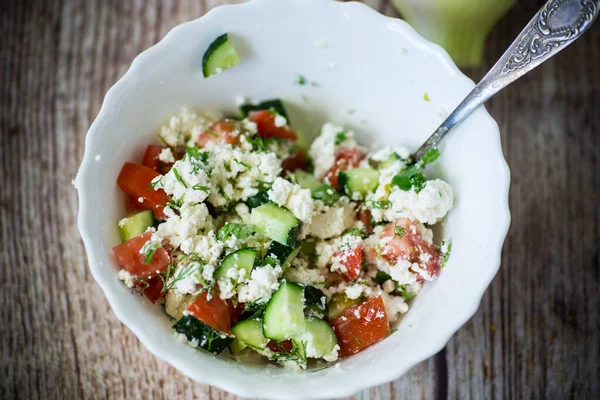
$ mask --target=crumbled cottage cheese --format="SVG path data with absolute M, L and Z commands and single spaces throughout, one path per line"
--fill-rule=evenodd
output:
M 155 190 L 162 190 L 168 195 L 168 204 L 163 210 L 166 220 L 148 227 L 151 236 L 139 252 L 145 255 L 163 246 L 172 258 L 163 276 L 167 293 L 159 300 L 169 315 L 176 319 L 194 314 L 189 306 L 204 291 L 234 304 L 267 303 L 284 280 L 320 289 L 313 301 L 324 307 L 343 297 L 357 302 L 380 296 L 385 306 L 374 318 L 385 318 L 392 324 L 409 308 L 407 301 L 420 291 L 422 280 L 434 280 L 439 260 L 451 247 L 433 245 L 433 232 L 424 225 L 437 223 L 452 208 L 453 194 L 448 184 L 440 180 L 429 180 L 419 193 L 402 191 L 391 183 L 393 178 L 406 167 L 410 154 L 406 149 L 386 147 L 372 153 L 358 163 L 360 168 L 378 168 L 378 186 L 366 195 L 365 201 L 357 204 L 345 195 L 335 195 L 333 188 L 319 200 L 314 200 L 312 191 L 282 177 L 282 161 L 297 150 L 293 143 L 283 140 L 260 140 L 255 122 L 245 119 L 241 121 L 227 121 L 230 132 L 224 132 L 233 144 L 220 140 L 208 140 L 201 148 L 189 149 L 181 160 L 176 160 L 172 148 L 163 149 L 157 158 L 172 168 L 152 181 Z M 343 152 L 352 150 L 352 154 L 365 154 L 354 139 L 354 133 L 327 122 L 309 150 L 317 186 Z M 167 145 L 194 147 L 199 135 L 220 119 L 220 115 L 200 114 L 184 109 L 161 128 L 160 136 Z M 269 201 L 289 210 L 299 221 L 283 221 L 282 226 L 254 226 L 248 198 L 266 190 Z M 270 265 L 264 258 L 271 248 L 278 255 L 270 229 L 288 230 L 287 236 L 299 231 L 296 246 L 301 246 L 294 259 L 281 265 Z M 318 352 L 315 340 L 308 331 L 295 337 L 303 341 L 306 351 L 304 356 L 283 357 L 277 361 L 287 368 L 306 368 L 306 356 L 332 362 L 338 360 L 341 342 L 325 355 Z M 232 267 L 220 271 L 218 281 L 214 275 L 224 258 L 235 251 L 248 248 L 255 249 L 257 257 L 253 265 L 237 264 L 235 255 L 230 259 Z M 116 276 L 129 287 L 137 286 L 136 277 L 123 268 Z M 178 333 L 176 339 L 196 347 L 207 348 L 207 340 L 187 339 L 189 335 Z M 373 222 L 379 222 L 373 229 L 361 220 L 364 208 L 370 211 Z M 267 348 L 255 350 L 262 355 L 275 360 L 280 355 Z M 276 113 L 274 120 L 275 127 L 288 126 L 286 118 Z M 385 272 L 390 278 L 380 283 L 379 272 Z M 347 317 L 362 317 L 355 308 Z M 145 197 L 138 197 L 142 205 L 146 204 Z M 321 318 L 317 309 L 311 316 Z M 120 220 L 118 225 L 122 228 L 126 220 Z M 227 228 L 227 223 L 241 225 Z
M 161 127 L 160 136 L 165 143 L 172 147 L 185 144 L 190 147 L 194 145 L 200 134 L 210 127 L 216 121 L 222 117 L 217 113 L 207 113 L 200 115 L 184 107 L 178 115 L 172 116 L 167 124 Z
M 131 275 L 128 271 L 127 271 L 123 269 L 120 269 L 117 275 L 117 278 L 125 283 L 125 285 L 129 288 L 133 288 L 135 283 L 135 277 Z
M 323 239 L 341 235 L 346 230 L 352 227 L 355 221 L 354 203 L 347 201 L 341 201 L 331 206 L 327 206 L 322 202 L 318 200 L 314 202 L 315 208 L 311 223 L 308 227 L 308 234 L 315 237 Z
M 270 152 L 258 152 L 244 151 L 239 147 L 221 143 L 213 148 L 210 155 L 210 161 L 212 174 L 210 178 L 210 193 L 208 199 L 214 206 L 223 206 L 245 200 L 259 192 L 258 186 L 260 182 L 273 182 L 281 172 L 281 162 L 275 154 Z
M 177 161 L 166 175 L 157 177 L 152 181 L 156 189 L 162 189 L 174 199 L 183 203 L 202 203 L 208 196 L 209 186 L 209 179 L 205 171 L 197 166 L 191 157 L 185 157 L 183 160 Z
M 418 194 L 412 189 L 408 191 L 396 189 L 390 194 L 389 201 L 393 204 L 389 211 L 397 215 L 402 215 L 405 211 L 411 219 L 415 219 L 423 223 L 430 224 L 435 224 L 446 215 L 453 205 L 453 193 L 451 187 L 444 181 L 437 179 L 427 182 L 424 188 Z
M 313 161 L 314 167 L 314 174 L 318 179 L 322 178 L 333 165 L 336 158 L 336 153 L 349 149 L 359 147 L 355 140 L 353 131 L 348 131 L 343 128 L 330 123 L 325 123 L 322 128 L 321 133 L 313 142 L 309 150 L 309 154 Z M 336 136 L 341 133 L 344 133 L 344 140 L 336 144 Z
M 240 302 L 244 302 L 265 301 L 269 299 L 271 295 L 279 286 L 278 278 L 283 274 L 280 266 L 274 267 L 268 265 L 254 269 L 252 272 L 250 281 L 246 284 L 239 287 L 238 294 L 238 298 Z
M 303 222 L 307 223 L 311 221 L 313 215 L 314 205 L 310 189 L 304 189 L 298 185 L 281 178 L 277 178 L 274 182 L 268 193 L 270 200 L 279 205 L 288 209 L 299 219 Z
M 170 148 L 164 148 L 159 154 L 158 159 L 159 157 L 159 160 L 165 163 L 174 163 L 175 159 L 173 154 Z

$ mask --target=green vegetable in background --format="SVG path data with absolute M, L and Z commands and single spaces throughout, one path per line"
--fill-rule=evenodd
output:
M 405 20 L 427 39 L 441 45 L 449 54 L 457 65 L 461 67 L 475 67 L 480 65 L 482 61 L 485 41 L 492 28 L 501 17 L 512 7 L 516 0 L 393 0 L 393 4 L 400 12 Z

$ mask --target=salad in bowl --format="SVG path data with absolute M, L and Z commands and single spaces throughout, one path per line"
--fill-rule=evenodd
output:
M 194 380 L 249 398 L 338 398 L 396 379 L 415 365 L 438 352 L 478 308 L 481 297 L 498 269 L 501 249 L 510 221 L 508 206 L 509 172 L 503 157 L 497 125 L 483 107 L 458 126 L 440 155 L 435 150 L 416 165 L 405 148 L 415 150 L 475 85 L 459 71 L 441 48 L 425 41 L 404 22 L 382 16 L 362 3 L 313 0 L 255 0 L 232 6 L 217 7 L 199 19 L 176 27 L 159 43 L 138 56 L 127 73 L 108 92 L 100 112 L 86 135 L 85 154 L 75 182 L 79 197 L 78 225 L 88 256 L 90 270 L 116 315 L 150 352 Z
M 171 319 L 177 339 L 199 349 L 217 354 L 224 352 L 240 360 L 259 358 L 289 368 L 304 369 L 350 356 L 389 336 L 400 316 L 408 311 L 410 302 L 425 283 L 436 279 L 450 254 L 450 244 L 433 237 L 432 226 L 443 219 L 453 206 L 453 189 L 441 179 L 427 179 L 423 169 L 440 155 L 436 149 L 431 151 L 418 163 L 411 163 L 410 153 L 403 147 L 368 149 L 358 142 L 352 130 L 326 122 L 307 151 L 303 149 L 281 100 L 271 100 L 257 104 L 242 105 L 238 119 L 208 112 L 198 113 L 185 108 L 161 127 L 158 135 L 163 145 L 148 145 L 142 159 L 124 163 L 116 182 L 126 196 L 127 215 L 117 222 L 124 242 L 112 249 L 119 265 L 118 278 L 152 302 L 160 304 Z

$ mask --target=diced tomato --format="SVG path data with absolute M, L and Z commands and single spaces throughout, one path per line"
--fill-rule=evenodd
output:
M 356 244 L 339 250 L 333 255 L 333 259 L 339 262 L 345 269 L 345 271 L 339 271 L 342 277 L 347 283 L 355 279 L 359 276 L 361 270 L 363 255 L 363 246 L 360 241 Z
M 193 316 L 212 328 L 223 333 L 230 334 L 232 322 L 230 308 L 228 303 L 215 294 L 209 294 L 208 291 L 204 291 L 188 306 L 187 311 Z
M 204 147 L 208 142 L 215 141 L 223 142 L 234 145 L 239 143 L 240 128 L 238 122 L 230 119 L 225 119 L 216 122 L 205 131 L 200 134 L 196 142 L 199 147 Z
M 173 163 L 166 163 L 160 160 L 159 156 L 162 151 L 168 147 L 156 145 L 149 145 L 146 150 L 142 161 L 142 165 L 146 166 L 161 174 L 166 174 L 170 169 Z
M 356 353 L 388 336 L 390 332 L 389 325 L 384 303 L 380 295 L 371 299 L 361 304 L 346 310 L 343 314 L 333 321 L 332 325 L 338 339 L 338 343 L 340 347 L 339 353 L 340 357 L 347 357 Z
M 306 170 L 307 166 L 307 163 L 305 155 L 303 151 L 297 151 L 282 161 L 282 174 L 288 171 L 292 172 L 298 169 Z
M 240 321 L 241 317 L 245 310 L 244 304 L 240 303 L 238 303 L 234 306 L 233 302 L 230 300 L 228 300 L 228 305 L 230 309 L 231 321 L 232 326 L 236 324 L 236 323 Z
M 434 278 L 439 275 L 441 263 L 441 256 L 433 244 L 427 243 L 420 234 L 418 226 L 413 222 L 405 218 L 401 218 L 396 221 L 389 224 L 385 227 L 380 236 L 382 238 L 391 237 L 381 251 L 381 257 L 391 263 L 396 263 L 400 257 L 412 263 L 419 263 L 422 269 L 427 272 L 429 280 Z M 420 281 L 424 280 L 423 276 L 419 274 L 417 280 Z M 401 234 L 397 234 L 399 230 L 401 230 Z
M 350 168 L 355 168 L 359 166 L 360 160 L 360 153 L 358 148 L 352 148 L 339 153 L 336 156 L 336 160 L 334 164 L 325 175 L 325 180 L 333 187 L 337 190 L 339 190 L 338 177 L 339 172 L 346 170 Z
M 163 296 L 162 290 L 163 288 L 163 280 L 157 276 L 152 278 L 147 281 L 148 285 L 144 288 L 143 292 L 146 297 L 153 303 L 154 303 Z
M 127 162 L 123 166 L 116 182 L 124 192 L 135 199 L 141 198 L 145 199 L 141 205 L 143 209 L 151 209 L 157 219 L 166 219 L 163 210 L 168 202 L 168 195 L 161 189 L 155 190 L 150 187 L 151 181 L 160 174 L 148 167 Z
M 127 214 L 138 213 L 136 212 L 142 211 L 146 209 L 146 207 L 144 207 L 143 203 L 144 202 L 140 203 L 137 198 L 134 198 L 130 196 L 126 196 L 125 203 L 125 209 Z
M 146 255 L 139 253 L 145 243 L 151 239 L 152 232 L 147 232 L 139 236 L 133 238 L 118 246 L 113 247 L 113 251 L 117 259 L 119 265 L 135 277 L 146 278 L 153 276 L 166 271 L 171 260 L 170 256 L 165 249 L 161 247 L 156 250 L 149 264 L 145 263 Z
M 357 219 L 360 220 L 365 228 L 365 233 L 367 236 L 372 234 L 373 230 L 371 211 L 366 208 L 362 208 L 358 211 L 357 215 Z
M 288 339 L 280 342 L 274 341 L 270 341 L 267 343 L 267 347 L 274 352 L 282 352 L 289 353 L 292 351 L 293 347 L 293 343 L 291 339 Z
M 248 119 L 251 121 L 256 123 L 259 136 L 263 138 L 274 138 L 293 141 L 297 140 L 297 136 L 293 130 L 288 125 L 280 126 L 276 126 L 276 116 L 273 112 L 266 110 L 260 111 L 252 111 L 248 113 Z

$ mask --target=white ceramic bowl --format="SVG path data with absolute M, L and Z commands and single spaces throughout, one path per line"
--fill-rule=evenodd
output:
M 453 133 L 443 148 L 443 156 L 431 172 L 445 178 L 455 190 L 456 203 L 440 233 L 453 241 L 452 257 L 437 281 L 425 285 L 394 335 L 333 367 L 315 372 L 296 372 L 282 369 L 250 367 L 179 344 L 172 337 L 170 324 L 161 309 L 134 295 L 116 278 L 117 267 L 111 248 L 120 242 L 116 221 L 124 215 L 123 198 L 115 182 L 123 162 L 138 159 L 163 122 L 184 105 L 199 110 L 208 108 L 234 112 L 236 95 L 259 99 L 279 97 L 292 105 L 291 121 L 305 132 L 316 132 L 322 122 L 331 121 L 353 128 L 365 144 L 404 145 L 413 150 L 439 125 L 445 112 L 452 109 L 473 88 L 473 83 L 461 74 L 443 50 L 421 38 L 413 29 L 400 20 L 384 17 L 363 4 L 316 0 L 256 0 L 239 5 L 218 7 L 199 19 L 176 27 L 161 42 L 139 55 L 123 78 L 110 89 L 99 114 L 87 133 L 84 158 L 76 180 L 80 204 L 78 224 L 88 255 L 91 271 L 119 319 L 130 328 L 150 351 L 191 378 L 243 396 L 274 398 L 320 398 L 346 396 L 365 388 L 396 379 L 414 365 L 438 352 L 477 309 L 482 295 L 499 268 L 501 249 L 510 221 L 508 205 L 509 171 L 502 154 L 497 125 L 484 109 L 478 110 Z M 243 59 L 241 65 L 205 80 L 201 72 L 201 55 L 213 39 L 224 32 L 229 32 Z M 298 73 L 319 85 L 297 85 Z M 431 101 L 423 100 L 426 92 Z

